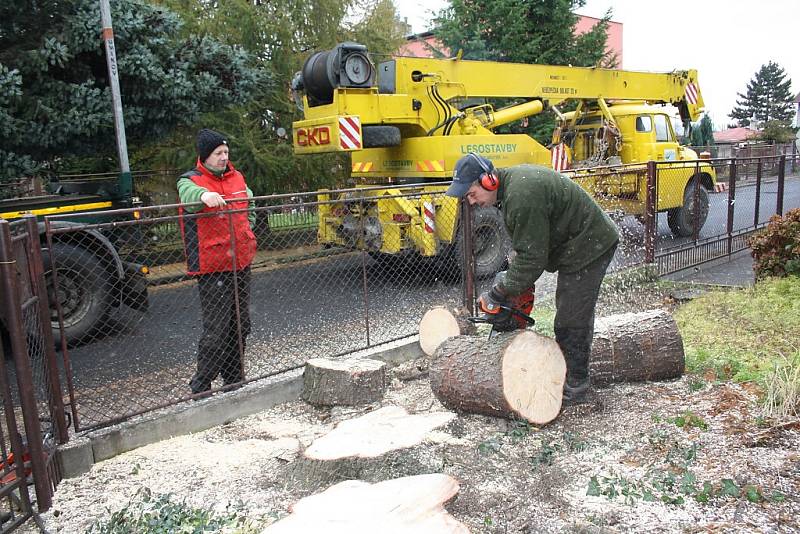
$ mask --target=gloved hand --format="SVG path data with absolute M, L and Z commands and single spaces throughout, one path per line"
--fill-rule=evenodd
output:
M 218 193 L 210 191 L 202 192 L 200 199 L 207 207 L 211 208 L 215 208 L 225 206 L 226 202 L 222 196 Z
M 500 285 L 494 285 L 490 290 L 481 294 L 478 300 L 480 309 L 485 313 L 489 315 L 494 315 L 502 312 L 501 307 L 509 307 L 509 300 L 502 289 Z

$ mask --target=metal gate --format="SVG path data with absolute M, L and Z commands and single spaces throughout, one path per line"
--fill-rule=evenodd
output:
M 56 359 L 37 222 L 33 215 L 14 222 L 0 220 L 0 334 L 3 342 L 0 348 L 0 392 L 3 404 L 0 425 L 0 532 L 10 532 L 34 515 L 34 504 L 40 512 L 49 509 L 55 488 L 61 478 L 55 455 L 57 444 L 67 442 L 67 428 Z M 34 488 L 33 494 L 28 490 L 31 484 Z

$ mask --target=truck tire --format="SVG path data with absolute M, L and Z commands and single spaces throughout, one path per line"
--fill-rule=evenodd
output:
M 370 148 L 393 147 L 401 145 L 401 136 L 399 128 L 394 126 L 363 126 L 362 129 L 363 144 L 364 148 Z
M 97 332 L 110 311 L 110 291 L 111 285 L 107 275 L 107 271 L 97 256 L 86 250 L 76 246 L 64 243 L 55 243 L 50 251 L 43 251 L 44 272 L 50 307 L 51 324 L 55 341 L 59 342 L 61 335 L 56 301 L 58 297 L 63 317 L 64 333 L 67 343 L 71 345 L 84 341 L 91 335 Z M 58 291 L 54 286 L 55 280 L 53 276 L 54 257 L 57 270 Z
M 501 211 L 495 207 L 481 207 L 475 205 L 472 209 L 473 249 L 475 260 L 475 277 L 479 279 L 487 278 L 494 275 L 505 267 L 508 261 L 508 256 L 511 250 L 511 240 L 504 223 Z M 463 255 L 463 241 L 461 228 L 459 227 L 456 250 L 456 260 L 461 266 Z
M 707 190 L 700 184 L 693 181 L 686 186 L 683 198 L 683 204 L 681 207 L 669 209 L 667 213 L 667 219 L 669 227 L 673 234 L 677 237 L 691 237 L 693 234 L 695 215 L 698 219 L 698 228 L 701 229 L 705 223 L 709 210 L 709 199 Z M 697 196 L 697 205 L 695 208 L 695 187 L 699 188 Z

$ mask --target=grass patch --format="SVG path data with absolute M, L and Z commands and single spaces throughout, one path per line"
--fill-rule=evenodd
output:
M 274 231 L 289 229 L 316 228 L 318 225 L 318 217 L 316 212 L 300 212 L 296 213 L 269 213 L 268 218 L 269 228 Z
M 800 277 L 762 280 L 750 289 L 713 291 L 680 307 L 674 315 L 684 341 L 688 372 L 712 376 L 716 379 L 754 382 L 764 390 L 765 408 L 773 415 L 797 415 L 800 411 L 800 297 Z
M 530 316 L 535 319 L 536 323 L 532 329 L 537 333 L 545 336 L 554 337 L 554 327 L 555 309 L 550 306 L 541 306 L 537 305 Z

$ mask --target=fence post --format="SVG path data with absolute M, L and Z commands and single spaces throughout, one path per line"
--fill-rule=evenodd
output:
M 737 163 L 736 159 L 731 160 L 730 180 L 728 194 L 727 219 L 727 255 L 730 256 L 732 248 L 732 237 L 734 217 L 734 209 L 737 172 Z
M 41 333 L 45 356 L 45 370 L 48 387 L 48 399 L 51 415 L 56 428 L 58 443 L 66 443 L 69 439 L 66 424 L 65 412 L 55 353 L 55 344 L 52 334 L 50 313 L 40 245 L 38 227 L 36 216 L 28 214 L 25 218 L 30 242 L 31 281 L 38 299 L 39 319 L 41 327 Z
M 364 216 L 359 217 L 359 234 L 358 241 L 364 245 L 364 249 L 361 252 L 362 287 L 364 298 L 364 318 L 366 341 L 366 347 L 371 347 L 370 316 L 369 283 L 367 261 L 368 253 L 366 247 L 366 242 L 365 238 L 366 234 L 364 224 Z M 363 197 L 359 199 L 359 213 L 363 214 L 367 212 L 366 204 L 367 200 Z
M 655 236 L 657 225 L 657 213 L 656 177 L 657 169 L 656 162 L 651 160 L 647 164 L 646 193 L 646 199 L 644 223 L 645 229 L 644 233 L 645 241 L 645 263 L 652 264 L 655 260 L 654 256 Z
M 779 164 L 778 174 L 777 197 L 776 213 L 780 216 L 784 215 L 783 214 L 785 186 L 785 168 L 786 156 L 784 155 L 780 157 Z
M 792 174 L 796 173 L 797 151 L 797 141 L 795 140 L 796 141 L 792 141 L 792 152 L 791 150 L 792 159 L 791 168 Z
M 692 178 L 693 186 L 693 204 L 694 208 L 692 216 L 692 239 L 695 241 L 699 240 L 700 225 L 699 222 L 700 213 L 699 206 L 699 190 L 702 185 L 700 181 L 699 170 L 699 160 L 695 162 L 695 171 Z
M 462 272 L 463 302 L 464 306 L 468 311 L 471 316 L 475 316 L 475 298 L 474 261 L 472 231 L 472 214 L 471 207 L 466 198 L 462 198 L 460 205 L 460 225 L 463 230 L 460 237 L 463 241 L 463 257 L 461 258 Z
M 0 219 L 0 284 L 2 284 L 6 311 L 5 316 L 14 360 L 17 372 L 17 382 L 28 450 L 31 460 L 31 467 L 39 511 L 43 512 L 49 509 L 52 503 L 51 489 L 46 469 L 43 442 L 32 381 L 32 372 L 23 321 L 21 314 L 22 306 L 19 293 L 16 260 L 14 254 L 9 222 Z
M 756 181 L 755 198 L 754 215 L 754 219 L 753 226 L 757 227 L 759 223 L 760 199 L 762 180 L 762 161 L 763 160 L 759 159 L 757 164 Z

